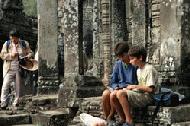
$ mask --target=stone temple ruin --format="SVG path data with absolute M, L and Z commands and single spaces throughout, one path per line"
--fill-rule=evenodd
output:
M 33 51 L 38 50 L 38 62 L 39 66 L 38 73 L 38 84 L 36 96 L 31 96 L 31 85 L 25 82 L 25 86 L 23 90 L 23 99 L 21 105 L 21 117 L 18 110 L 16 119 L 11 116 L 12 122 L 8 121 L 9 119 L 2 120 L 0 116 L 0 125 L 27 124 L 38 124 L 44 126 L 70 126 L 81 125 L 78 117 L 80 113 L 84 112 L 92 114 L 94 116 L 102 116 L 101 109 L 101 96 L 104 86 L 101 81 L 102 78 L 109 78 L 109 74 L 105 73 L 111 73 L 112 66 L 115 59 L 112 51 L 115 44 L 121 41 L 127 42 L 130 45 L 140 45 L 145 47 L 148 51 L 148 56 L 147 61 L 155 66 L 160 74 L 159 83 L 163 86 L 168 87 L 186 96 L 184 103 L 189 103 L 190 95 L 189 91 L 190 73 L 189 59 L 190 49 L 189 43 L 190 41 L 190 1 L 188 0 L 37 0 L 37 16 L 31 17 L 26 15 L 23 11 L 23 0 L 17 0 L 10 2 L 10 0 L 1 0 L 0 19 L 0 40 L 1 48 L 4 41 L 7 40 L 8 31 L 13 27 L 19 28 L 24 39 L 29 41 Z M 159 114 L 160 124 L 176 126 L 190 125 L 190 117 L 186 115 L 190 112 L 190 104 L 184 104 L 177 107 L 164 107 Z M 1 85 L 4 78 L 0 78 Z M 0 66 L 2 70 L 2 60 Z

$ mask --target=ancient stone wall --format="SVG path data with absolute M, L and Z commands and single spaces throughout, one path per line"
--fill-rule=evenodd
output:
M 13 10 L 2 10 L 3 14 L 2 20 L 1 18 L 0 21 L 0 25 L 1 35 L 6 36 L 2 38 L 4 39 L 2 40 L 0 40 L 1 42 L 6 40 L 8 39 L 8 35 L 9 31 L 13 28 L 17 28 L 20 32 L 21 35 L 21 39 L 27 40 L 30 44 L 33 51 L 35 50 L 37 42 L 37 19 L 35 18 L 30 18 L 26 16 L 19 10 L 11 11 Z M 15 16 L 16 15 L 18 16 Z
M 37 0 L 22 0 L 23 8 L 24 13 L 28 16 L 35 17 L 37 17 Z

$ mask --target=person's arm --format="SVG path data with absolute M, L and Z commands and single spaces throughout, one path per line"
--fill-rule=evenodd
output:
M 129 90 L 134 90 L 135 89 L 140 90 L 145 92 L 149 92 L 150 93 L 154 91 L 154 86 L 150 86 L 136 85 L 128 85 L 127 88 Z
M 109 87 L 110 87 L 114 89 L 115 89 L 119 88 L 117 87 L 120 79 L 119 76 L 119 62 L 117 62 L 114 64 L 113 71 L 111 77 L 111 82 L 110 80 Z
M 8 52 L 7 50 L 7 46 L 6 41 L 3 45 L 1 52 L 1 56 L 2 60 L 10 60 L 11 61 L 12 60 L 17 56 L 19 55 L 16 53 Z

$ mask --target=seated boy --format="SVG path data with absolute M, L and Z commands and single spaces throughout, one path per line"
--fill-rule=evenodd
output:
M 112 104 L 117 100 L 116 97 L 116 92 L 121 89 L 126 88 L 128 84 L 137 84 L 136 67 L 132 66 L 129 62 L 128 52 L 129 48 L 127 43 L 118 43 L 115 47 L 115 51 L 114 49 L 115 54 L 118 59 L 117 59 L 113 68 L 113 71 L 111 76 L 111 80 L 107 88 L 103 93 L 102 98 L 103 96 L 103 110 L 105 117 L 108 122 L 113 122 L 114 115 L 115 109 Z M 121 115 L 121 119 L 125 121 L 125 117 L 124 113 L 122 117 Z M 103 83 L 105 83 L 105 80 L 103 80 Z
M 138 85 L 128 85 L 126 89 L 121 90 L 117 92 L 117 97 L 119 101 L 119 103 L 117 102 L 116 101 L 114 105 L 118 111 L 119 114 L 123 112 L 122 111 L 124 112 L 126 118 L 124 123 L 123 126 L 131 126 L 135 125 L 133 123 L 132 116 L 130 112 L 130 107 L 143 107 L 152 102 L 153 101 L 152 96 L 157 90 L 157 86 L 156 85 L 158 76 L 156 69 L 151 65 L 145 62 L 146 60 L 147 53 L 145 49 L 143 47 L 135 46 L 131 48 L 130 48 L 128 53 L 131 65 L 139 66 L 138 67 L 137 71 Z M 122 109 L 118 107 L 120 107 L 121 104 Z

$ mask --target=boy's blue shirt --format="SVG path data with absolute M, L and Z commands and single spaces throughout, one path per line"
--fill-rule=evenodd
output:
M 131 65 L 132 64 L 127 64 L 120 60 L 117 60 L 115 63 L 111 77 L 111 81 L 109 86 L 114 89 L 118 88 L 122 88 L 127 87 L 128 84 L 138 84 L 136 72 L 137 68 Z

